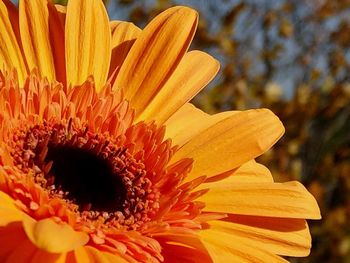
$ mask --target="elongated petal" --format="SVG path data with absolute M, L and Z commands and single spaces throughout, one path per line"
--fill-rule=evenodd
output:
M 263 165 L 258 163 L 254 160 L 252 160 L 247 162 L 241 166 L 233 173 L 231 177 L 234 183 L 235 182 L 273 182 L 273 178 L 271 173 L 268 168 L 267 168 Z
M 225 118 L 211 126 L 183 145 L 175 154 L 171 162 L 175 162 L 183 158 L 194 158 L 194 166 L 187 179 L 190 180 L 203 175 L 209 176 L 219 174 L 231 170 L 252 159 L 260 155 L 269 149 L 282 135 L 284 131 L 284 127 L 277 117 L 271 111 L 265 109 L 255 110 L 244 111 Z
M 244 216 L 233 215 L 224 220 L 229 220 L 229 222 L 223 221 L 211 221 L 210 226 L 213 231 L 217 231 L 219 236 L 222 232 L 242 240 L 242 242 L 249 242 L 254 247 L 260 248 L 275 254 L 287 256 L 306 256 L 310 253 L 311 243 L 311 238 L 306 220 L 300 219 L 295 219 L 273 218 L 266 217 Z
M 165 11 L 152 20 L 136 40 L 120 70 L 116 80 L 114 86 L 123 89 L 127 100 L 131 101 L 131 105 L 137 112 L 141 112 L 156 93 L 160 90 L 162 86 L 169 78 L 186 52 L 192 40 L 197 26 L 198 16 L 194 10 L 186 7 L 174 7 Z
M 228 172 L 230 175 L 226 180 L 227 183 L 233 183 L 231 184 L 240 183 L 245 183 L 252 182 L 250 183 L 264 182 L 268 182 L 272 183 L 274 181 L 271 172 L 263 165 L 256 162 L 254 161 L 256 160 L 252 160 L 245 163 L 237 169 L 233 171 Z M 203 185 L 206 186 L 206 184 Z
M 0 191 L 0 227 L 4 226 L 10 223 L 20 221 L 22 220 L 22 214 L 19 209 L 15 206 L 15 201 L 6 194 L 5 193 Z
M 111 62 L 109 72 L 110 76 L 116 69 L 122 65 L 130 49 L 139 35 L 143 31 L 132 23 L 120 21 L 115 21 L 113 25 L 112 34 L 111 45 L 112 49 Z
M 155 120 L 158 124 L 162 124 L 175 112 L 187 102 L 189 101 L 213 79 L 219 69 L 219 62 L 207 54 L 200 51 L 191 51 L 185 55 L 176 69 L 169 79 L 151 101 L 144 111 L 140 115 L 138 118 L 139 121 L 150 121 Z
M 38 248 L 51 253 L 61 253 L 70 251 L 80 247 L 84 245 L 88 242 L 89 238 L 87 234 L 82 232 L 77 232 L 72 229 L 69 225 L 65 224 L 59 224 L 55 223 L 52 219 L 45 219 L 38 221 L 36 221 L 26 216 L 23 221 L 24 229 L 28 237 L 34 245 L 35 244 Z
M 49 21 L 50 43 L 51 44 L 52 54 L 54 59 L 54 63 L 56 75 L 57 80 L 62 83 L 66 83 L 66 72 L 65 49 L 65 40 L 64 24 L 61 14 L 49 0 L 47 6 L 48 7 L 49 15 L 50 16 Z
M 221 231 L 219 235 L 217 231 L 211 229 L 199 231 L 199 235 L 200 235 L 204 244 L 208 250 L 212 258 L 214 263 L 228 262 L 251 263 L 260 263 L 267 262 L 271 263 L 284 262 L 288 262 L 282 258 L 271 253 L 252 246 L 250 242 L 247 243 L 241 242 L 242 240 L 236 238 L 229 234 L 222 232 Z
M 181 146 L 191 138 L 193 133 L 196 134 L 199 125 L 201 124 L 210 117 L 210 115 L 197 108 L 191 103 L 187 103 L 182 106 L 179 110 L 172 115 L 165 124 L 166 128 L 165 138 L 171 138 L 174 145 L 179 145 Z M 194 122 L 197 125 L 193 125 Z
M 252 160 L 245 163 L 238 168 L 226 172 L 215 176 L 207 177 L 206 182 L 197 187 L 198 190 L 208 188 L 208 183 L 216 182 L 225 178 L 225 182 L 228 184 L 243 183 L 247 183 L 270 182 L 270 183 L 274 182 L 271 172 L 263 165 L 260 164 L 254 161 L 256 160 Z
M 18 9 L 15 4 L 14 4 L 9 0 L 2 0 L 3 4 L 6 6 L 10 22 L 11 22 L 12 28 L 17 40 L 17 42 L 21 49 L 21 42 L 19 24 L 19 14 Z M 22 48 L 21 51 L 23 51 Z
M 22 42 L 24 51 L 29 69 L 30 70 L 37 68 L 41 76 L 46 77 L 51 81 L 57 79 L 61 81 L 64 76 L 64 33 L 55 7 L 48 0 L 22 0 L 19 2 L 20 24 L 20 29 Z M 56 76 L 56 68 L 58 73 Z
M 20 47 L 17 41 L 16 36 L 12 28 L 11 22 L 9 19 L 10 15 L 4 3 L 0 0 L 0 33 L 1 31 L 0 38 L 0 68 L 1 70 L 4 64 L 9 70 L 15 68 L 17 71 L 20 85 L 23 84 L 27 74 L 25 63 L 21 52 Z
M 298 182 L 276 183 L 233 183 L 227 182 L 225 178 L 224 180 L 208 184 L 209 192 L 197 199 L 206 203 L 204 210 L 208 211 L 228 213 L 243 215 L 250 215 L 274 217 L 289 218 L 293 218 L 320 219 L 320 212 L 316 201 L 312 195 L 307 191 L 303 185 Z
M 182 146 L 203 131 L 226 118 L 235 114 L 239 111 L 230 111 L 218 113 L 219 114 L 210 115 L 197 108 L 190 103 L 187 103 L 179 109 L 169 118 L 165 124 L 166 126 L 166 132 L 165 137 L 171 139 L 174 145 Z
M 109 24 L 109 20 L 103 2 L 99 0 L 72 0 L 68 2 L 65 29 L 66 58 L 67 84 L 80 85 L 91 75 L 93 75 L 97 89 L 99 90 L 105 85 L 107 78 L 110 63 L 111 51 L 111 34 Z

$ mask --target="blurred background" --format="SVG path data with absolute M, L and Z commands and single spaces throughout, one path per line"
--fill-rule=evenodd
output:
M 194 8 L 200 12 L 199 27 L 191 48 L 204 50 L 221 61 L 221 69 L 216 79 L 192 102 L 207 112 L 213 113 L 225 110 L 242 110 L 252 108 L 267 107 L 280 117 L 286 128 L 286 134 L 272 149 L 258 160 L 269 167 L 277 181 L 300 180 L 316 198 L 321 208 L 323 220 L 310 222 L 310 226 L 313 238 L 313 248 L 309 257 L 300 259 L 291 259 L 292 262 L 335 263 L 350 263 L 350 94 L 350 0 L 189 0 L 185 1 L 165 0 L 105 0 L 111 19 L 131 21 L 143 29 L 147 22 L 166 8 L 176 5 L 186 5 Z M 55 1 L 62 3 L 67 1 Z

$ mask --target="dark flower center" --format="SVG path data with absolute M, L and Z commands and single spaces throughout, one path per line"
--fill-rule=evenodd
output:
M 122 138 L 112 138 L 105 134 L 95 134 L 86 127 L 76 126 L 71 123 L 44 123 L 18 129 L 13 135 L 13 139 L 9 143 L 12 150 L 12 155 L 15 165 L 26 174 L 33 175 L 34 182 L 46 190 L 51 197 L 56 197 L 66 200 L 72 209 L 77 212 L 83 217 L 92 220 L 98 220 L 102 217 L 104 222 L 136 228 L 144 222 L 150 221 L 150 217 L 158 207 L 158 195 L 154 193 L 152 182 L 147 176 L 144 164 L 139 156 L 134 156 L 128 148 L 134 145 L 123 145 Z
M 87 150 L 70 146 L 50 146 L 45 160 L 46 163 L 52 161 L 52 166 L 49 174 L 54 178 L 54 185 L 61 187 L 63 191 L 68 191 L 67 197 L 79 205 L 80 209 L 84 209 L 109 212 L 119 211 L 123 209 L 123 205 L 126 199 L 126 190 L 123 182 L 120 176 L 114 172 L 110 162 Z

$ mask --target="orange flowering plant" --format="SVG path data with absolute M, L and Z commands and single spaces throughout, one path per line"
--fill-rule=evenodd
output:
M 187 51 L 197 27 L 198 14 L 188 7 L 173 7 L 160 14 L 142 30 L 131 23 L 119 21 L 109 21 L 104 5 L 101 0 L 70 0 L 67 7 L 53 5 L 49 0 L 20 0 L 18 9 L 8 0 L 0 0 L 0 256 L 1 262 L 261 262 L 286 262 L 281 256 L 307 256 L 310 250 L 311 239 L 305 219 L 320 219 L 319 208 L 313 196 L 298 182 L 275 183 L 268 169 L 253 159 L 268 150 L 283 134 L 284 126 L 270 110 L 229 111 L 209 116 L 188 102 L 217 74 L 220 63 L 202 51 Z

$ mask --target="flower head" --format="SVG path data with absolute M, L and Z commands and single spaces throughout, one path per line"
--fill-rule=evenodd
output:
M 160 14 L 142 30 L 130 23 L 109 20 L 102 2 L 98 0 L 70 0 L 66 9 L 45 0 L 20 0 L 18 9 L 7 0 L 0 1 L 0 164 L 0 259 L 9 262 L 284 262 L 283 256 L 305 256 L 309 253 L 311 240 L 305 219 L 316 219 L 320 217 L 317 202 L 299 182 L 275 183 L 268 169 L 253 160 L 267 150 L 284 134 L 283 125 L 273 113 L 264 109 L 208 115 L 188 103 L 215 75 L 219 66 L 217 61 L 201 51 L 187 51 L 196 29 L 198 17 L 196 12 L 186 7 L 173 7 Z

